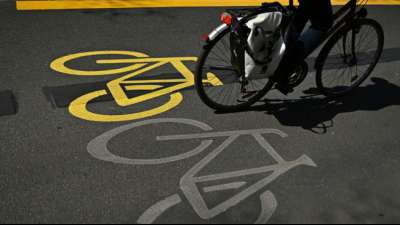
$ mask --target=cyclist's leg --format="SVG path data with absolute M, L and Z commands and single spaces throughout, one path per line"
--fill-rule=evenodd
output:
M 286 35 L 286 43 L 289 45 L 295 43 L 301 34 L 304 29 L 305 26 L 310 18 L 306 8 L 303 2 L 305 0 L 300 0 L 299 2 L 300 4 L 289 27 L 288 32 Z
M 331 2 L 331 0 L 320 0 L 316 1 L 312 0 L 307 0 L 306 6 L 309 13 L 310 19 L 312 24 L 312 28 L 323 31 L 326 31 L 330 29 L 333 24 L 333 10 Z
M 303 54 L 301 55 L 303 56 L 302 59 L 304 60 L 306 56 L 312 53 L 312 52 L 318 45 L 325 32 L 324 31 L 313 28 L 309 28 L 302 34 L 298 41 L 302 47 Z
M 281 62 L 282 63 L 277 71 L 278 81 L 278 88 L 282 93 L 286 94 L 293 90 L 288 86 L 290 74 L 294 71 L 297 65 L 304 61 L 308 54 L 310 54 L 319 43 L 321 38 L 327 30 L 329 30 L 333 23 L 333 12 L 331 2 L 330 0 L 320 0 L 316 1 L 312 0 L 299 0 L 300 5 L 294 19 L 293 23 L 289 29 L 289 32 L 287 40 L 288 48 Z M 309 18 L 311 21 L 312 25 L 308 30 L 301 34 Z
M 290 73 L 294 70 L 297 64 L 298 58 L 302 58 L 303 52 L 303 48 L 302 43 L 298 41 L 299 38 L 305 26 L 309 19 L 309 14 L 306 5 L 304 4 L 304 0 L 299 1 L 300 4 L 297 10 L 293 20 L 289 27 L 288 31 L 286 35 L 286 42 L 287 48 L 285 53 L 275 74 L 277 81 L 277 89 L 286 94 L 292 91 L 288 84 L 289 82 L 289 77 Z
M 302 34 L 299 39 L 298 42 L 302 44 L 304 48 L 304 58 L 312 52 L 316 48 L 324 34 L 330 29 L 333 23 L 333 8 L 332 10 L 331 0 L 321 0 L 315 1 L 309 0 L 305 0 L 303 4 L 304 4 L 307 9 L 311 22 L 311 27 Z
M 322 37 L 331 27 L 333 23 L 333 11 L 331 3 L 331 0 L 300 0 L 300 5 L 299 7 L 300 15 L 304 13 L 311 22 L 311 27 L 303 33 L 301 33 L 305 26 L 304 20 L 299 22 L 295 21 L 297 24 L 301 23 L 302 27 L 299 31 L 298 35 L 294 42 L 294 46 L 292 47 L 295 57 L 293 61 L 295 64 L 303 61 L 308 54 L 310 54 L 319 43 Z M 296 17 L 295 20 L 299 20 Z

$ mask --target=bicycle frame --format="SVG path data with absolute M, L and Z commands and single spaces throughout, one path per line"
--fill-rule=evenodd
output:
M 324 43 L 334 34 L 340 30 L 344 26 L 353 24 L 356 19 L 361 18 L 365 18 L 368 14 L 367 10 L 364 7 L 357 12 L 357 0 L 349 0 L 349 2 L 337 11 L 333 16 L 334 25 L 330 28 L 322 38 L 319 43 L 310 53 L 307 57 Z M 352 55 L 355 56 L 355 37 L 356 33 L 353 29 L 352 36 Z M 289 12 L 294 13 L 295 8 L 294 5 L 294 0 L 289 0 L 289 4 L 288 8 L 287 8 Z M 276 2 L 274 3 L 267 3 L 263 5 L 270 5 L 275 6 L 281 4 Z M 315 64 L 317 67 L 319 59 L 317 59 L 317 63 Z M 249 15 L 247 18 L 254 16 L 255 15 Z M 246 18 L 245 21 L 246 23 Z
M 332 28 L 324 35 L 320 42 L 311 52 L 315 51 L 317 49 L 335 33 L 340 30 L 343 26 L 351 24 L 358 18 L 365 18 L 368 14 L 366 9 L 362 8 L 361 10 L 357 11 L 357 0 L 351 0 L 336 12 L 333 16 L 334 20 L 334 24 Z M 294 0 L 289 0 L 289 5 L 286 10 L 279 2 L 268 3 L 264 3 L 262 7 L 256 9 L 251 13 L 246 15 L 239 21 L 237 21 L 237 25 L 233 24 L 229 29 L 233 30 L 240 29 L 248 21 L 255 16 L 261 13 L 267 12 L 269 11 L 268 7 L 272 7 L 278 8 L 284 11 L 289 12 L 289 14 L 294 13 L 295 8 L 294 5 Z M 223 24 L 212 33 L 210 40 L 212 40 L 220 33 L 229 28 L 226 24 Z M 352 49 L 354 53 L 354 49 L 355 33 L 353 32 Z M 226 10 L 231 13 L 236 10 Z M 242 32 L 239 30 L 238 33 Z M 244 39 L 244 43 L 246 43 Z

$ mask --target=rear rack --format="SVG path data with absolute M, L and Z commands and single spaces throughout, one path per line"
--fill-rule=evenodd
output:
M 225 10 L 235 18 L 250 18 L 259 14 L 262 13 L 278 11 L 285 13 L 287 10 L 281 3 L 277 2 L 268 3 L 270 2 L 264 2 L 260 7 L 254 8 L 237 8 L 229 9 Z

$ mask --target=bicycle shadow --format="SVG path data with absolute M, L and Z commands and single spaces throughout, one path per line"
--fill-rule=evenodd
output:
M 372 78 L 372 84 L 359 88 L 351 95 L 335 99 L 331 99 L 315 95 L 309 95 L 299 99 L 289 100 L 278 100 L 266 99 L 265 104 L 251 108 L 250 111 L 265 111 L 267 114 L 275 116 L 280 123 L 285 126 L 296 126 L 320 134 L 325 134 L 329 128 L 334 127 L 334 118 L 339 114 L 360 111 L 377 111 L 390 106 L 400 105 L 400 87 L 382 78 Z M 307 93 L 313 93 L 313 88 L 304 92 Z

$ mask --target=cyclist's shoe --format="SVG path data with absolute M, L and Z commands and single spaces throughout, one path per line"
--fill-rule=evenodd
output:
M 275 88 L 283 94 L 286 95 L 293 92 L 294 91 L 293 87 L 289 84 L 289 76 L 291 69 L 286 68 L 284 69 L 278 70 L 275 76 L 276 78 L 276 83 Z

